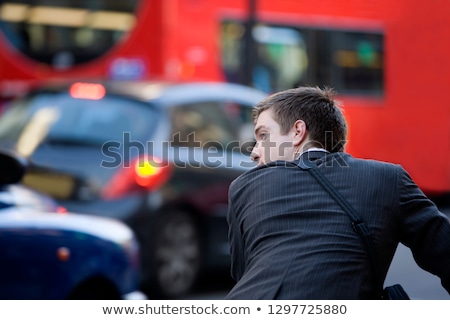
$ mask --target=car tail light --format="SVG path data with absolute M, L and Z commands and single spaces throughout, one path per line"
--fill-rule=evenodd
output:
M 57 210 L 56 208 L 57 213 L 59 213 L 63 214 L 68 213 L 68 212 L 67 208 L 66 208 L 62 206 L 57 206 Z
M 141 157 L 134 160 L 130 166 L 121 168 L 106 185 L 102 192 L 102 198 L 107 199 L 117 199 L 129 193 L 145 189 L 145 190 L 154 191 L 164 184 L 169 178 L 171 176 L 172 168 L 170 164 L 155 157 Z
M 98 100 L 102 99 L 105 95 L 106 91 L 105 87 L 101 84 L 93 83 L 89 83 L 77 82 L 72 84 L 69 90 L 70 95 L 74 98 L 81 99 Z

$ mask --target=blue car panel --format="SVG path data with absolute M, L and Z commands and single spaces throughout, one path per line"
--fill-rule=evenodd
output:
M 139 271 L 139 246 L 131 229 L 121 222 L 110 218 L 92 217 L 84 215 L 66 212 L 59 207 L 55 201 L 44 195 L 23 186 L 9 184 L 19 181 L 23 174 L 20 162 L 14 161 L 12 156 L 0 152 L 0 170 L 6 172 L 0 180 L 3 184 L 0 188 L 0 299 L 6 300 L 17 299 L 40 299 L 120 299 L 132 296 L 146 298 L 138 291 Z

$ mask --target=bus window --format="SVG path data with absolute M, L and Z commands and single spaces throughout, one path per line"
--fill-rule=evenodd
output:
M 76 64 L 86 62 L 101 56 L 122 39 L 131 29 L 135 23 L 136 0 L 100 0 L 96 1 L 86 0 L 9 0 L 0 2 L 0 29 L 10 44 L 23 54 L 36 61 L 47 64 L 56 69 L 66 69 Z
M 383 93 L 383 36 L 377 33 L 357 32 L 333 30 L 322 30 L 317 32 L 317 41 L 320 63 L 318 63 L 318 79 L 322 82 L 330 85 L 342 93 L 351 94 L 364 94 L 368 93 L 376 95 Z
M 292 28 L 282 27 L 274 27 L 263 25 L 257 25 L 252 32 L 252 36 L 255 41 L 257 57 L 253 70 L 253 82 L 255 87 L 266 92 L 277 91 L 287 87 L 292 87 L 298 84 L 305 79 L 305 73 L 307 69 L 308 62 L 305 43 L 301 32 Z
M 331 86 L 343 94 L 374 95 L 382 95 L 384 90 L 383 69 L 383 35 L 379 33 L 357 31 L 316 29 L 312 28 L 259 24 L 253 27 L 252 34 L 256 52 L 252 66 L 252 86 L 268 93 L 303 85 Z M 245 61 L 244 52 L 246 46 L 245 41 L 245 24 L 237 21 L 223 21 L 222 26 L 221 42 L 222 46 L 222 66 L 226 78 L 228 82 L 244 83 L 246 78 L 243 74 Z
M 256 55 L 253 66 L 252 80 L 254 87 L 268 93 L 297 85 L 305 79 L 305 74 L 307 69 L 308 61 L 305 44 L 302 33 L 292 28 L 284 27 L 274 27 L 260 24 L 254 27 L 252 31 L 252 37 L 256 47 Z M 243 49 L 245 46 L 243 37 L 245 30 L 244 24 L 235 22 L 225 22 L 222 27 L 222 63 L 227 80 L 231 82 L 238 82 L 242 83 L 243 75 L 239 73 L 244 70 L 243 66 Z

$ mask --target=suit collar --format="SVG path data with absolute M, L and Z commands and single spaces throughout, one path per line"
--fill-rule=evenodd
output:
M 330 153 L 326 150 L 321 148 L 313 148 L 309 149 L 300 154 L 299 159 L 307 159 L 311 161 L 313 161 L 319 159 L 323 157 L 327 154 L 329 154 Z
M 299 158 L 295 161 L 300 168 L 307 169 L 313 167 L 320 164 L 323 160 L 321 159 L 330 153 L 327 150 L 323 149 L 313 148 L 315 149 L 309 149 L 306 151 L 300 154 Z

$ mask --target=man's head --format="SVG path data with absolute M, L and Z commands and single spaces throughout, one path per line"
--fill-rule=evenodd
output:
M 272 161 L 280 160 L 293 161 L 301 152 L 313 147 L 323 148 L 331 152 L 343 151 L 346 140 L 347 128 L 346 122 L 341 110 L 334 98 L 335 92 L 328 88 L 321 89 L 317 87 L 300 87 L 279 92 L 271 95 L 256 105 L 253 112 L 255 127 L 255 137 L 257 142 L 251 156 L 260 165 Z

